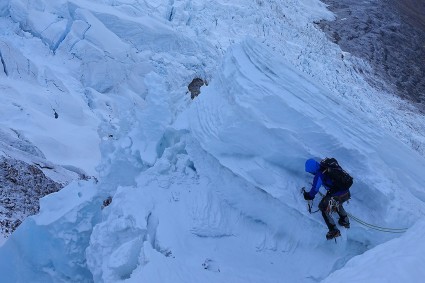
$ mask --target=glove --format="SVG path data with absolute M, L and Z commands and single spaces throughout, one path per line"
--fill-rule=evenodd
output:
M 304 190 L 303 195 L 305 200 L 313 200 L 314 198 L 315 197 L 311 197 L 309 193 L 305 191 Z

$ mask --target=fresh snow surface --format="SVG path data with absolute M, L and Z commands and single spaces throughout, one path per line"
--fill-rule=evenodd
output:
M 369 87 L 355 69 L 369 67 L 364 62 L 344 53 L 313 25 L 314 20 L 333 17 L 318 0 L 253 1 L 241 0 L 192 1 L 80 0 L 36 1 L 12 0 L 0 2 L 0 46 L 1 132 L 17 132 L 25 138 L 27 151 L 68 168 L 80 168 L 98 179 L 74 181 L 63 189 L 42 199 L 40 213 L 27 219 L 0 249 L 0 282 L 319 282 L 421 282 L 424 277 L 425 244 L 421 240 L 425 235 L 425 194 L 423 187 L 425 180 L 425 119 L 405 102 Z M 353 221 L 349 230 L 343 229 L 337 243 L 325 240 L 326 227 L 319 213 L 309 214 L 300 192 L 300 187 L 309 186 L 312 177 L 303 171 L 306 158 L 333 156 L 355 177 L 351 200 L 345 209 L 363 221 L 384 227 L 409 228 L 405 234 L 382 233 L 365 227 Z M 209 82 L 192 101 L 186 87 L 197 76 Z

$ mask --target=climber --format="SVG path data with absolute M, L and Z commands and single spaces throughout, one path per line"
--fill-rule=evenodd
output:
M 303 191 L 305 201 L 306 200 L 313 200 L 321 187 L 323 185 L 327 192 L 320 202 L 319 207 L 325 222 L 329 230 L 325 237 L 329 240 L 335 238 L 341 235 L 339 229 L 337 229 L 334 221 L 331 215 L 333 211 L 337 212 L 339 216 L 338 224 L 346 228 L 350 227 L 349 219 L 345 210 L 342 205 L 346 201 L 350 199 L 350 193 L 349 189 L 353 182 L 352 177 L 342 169 L 334 158 L 326 158 L 319 162 L 313 159 L 308 159 L 305 164 L 305 171 L 314 175 L 313 183 L 309 192 Z

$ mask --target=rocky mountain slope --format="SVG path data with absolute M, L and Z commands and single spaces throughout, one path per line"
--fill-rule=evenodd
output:
M 362 69 L 358 69 L 370 83 L 375 86 L 393 91 L 403 98 L 413 101 L 421 110 L 425 110 L 425 2 L 413 0 L 405 1 L 383 1 L 379 0 L 365 1 L 343 0 L 323 0 L 336 15 L 336 19 L 332 21 L 322 21 L 318 24 L 341 49 L 366 60 L 373 68 L 372 72 Z
M 41 151 L 18 131 L 1 127 L 0 130 L 0 239 L 8 237 L 22 222 L 27 217 L 38 213 L 40 208 L 39 199 L 49 194 L 56 192 L 68 184 L 73 180 L 90 178 L 80 170 L 71 167 L 65 168 L 49 162 Z
M 63 184 L 57 183 L 46 176 L 38 166 L 18 160 L 0 156 L 0 228 L 3 235 L 7 236 L 13 232 L 26 217 L 38 213 L 39 209 L 39 199 L 44 196 L 57 191 L 63 187 Z

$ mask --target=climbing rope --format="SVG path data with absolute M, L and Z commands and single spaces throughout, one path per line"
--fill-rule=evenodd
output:
M 372 229 L 383 232 L 392 233 L 402 233 L 406 232 L 408 228 L 388 228 L 375 225 L 366 222 L 358 218 L 347 212 L 347 215 L 354 220 L 360 224 Z M 339 202 L 332 197 L 329 201 L 328 209 L 330 213 L 335 212 L 333 211 L 338 211 L 340 204 Z
M 371 224 L 364 221 L 347 212 L 347 215 L 352 219 L 362 225 L 371 229 L 372 229 L 383 232 L 392 233 L 402 233 L 406 232 L 408 228 L 391 228 L 383 227 Z M 338 201 L 337 201 L 333 198 L 332 197 L 329 201 L 328 207 L 327 209 L 329 213 L 331 213 L 337 211 L 340 205 Z M 321 209 L 318 209 L 314 211 L 312 211 L 313 204 L 313 200 L 308 200 L 307 203 L 308 206 L 308 210 L 310 214 L 318 212 Z M 304 192 L 306 188 L 302 188 L 300 192 Z M 325 195 L 320 192 L 319 193 L 322 197 Z
M 402 233 L 406 232 L 408 228 L 391 228 L 383 227 L 371 224 L 364 221 L 347 212 L 347 215 L 352 219 L 362 225 L 371 229 L 372 229 L 383 232 L 392 233 Z M 327 210 L 329 213 L 336 212 L 339 208 L 340 203 L 333 198 L 330 198 Z M 318 212 L 321 209 L 318 209 L 314 211 L 312 211 L 313 204 L 313 200 L 308 200 L 307 203 L 308 206 L 308 210 L 310 214 Z M 302 193 L 305 192 L 304 186 L 301 190 Z M 320 192 L 319 193 L 322 197 L 325 195 Z
M 406 232 L 408 228 L 390 228 L 382 227 L 368 223 L 356 217 L 349 213 L 346 214 L 351 218 L 360 224 L 372 229 L 383 232 L 392 233 L 402 233 Z

